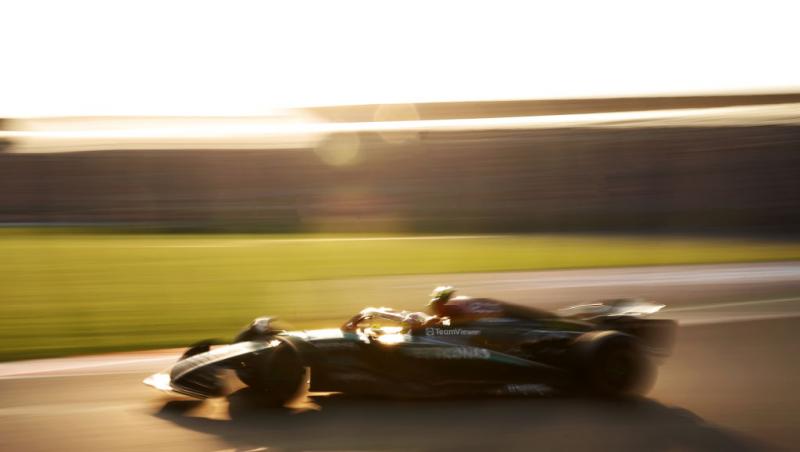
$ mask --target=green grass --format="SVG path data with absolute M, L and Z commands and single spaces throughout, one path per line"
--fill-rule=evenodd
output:
M 274 314 L 287 319 L 299 327 L 337 324 L 365 305 L 422 306 L 428 289 L 395 289 L 380 281 L 352 279 L 367 276 L 667 264 L 677 264 L 800 259 L 800 243 L 672 238 L 624 238 L 620 237 L 533 235 L 450 240 L 359 241 L 281 241 L 296 238 L 324 238 L 320 236 L 191 234 L 187 235 L 105 234 L 0 230 L 0 360 L 64 355 L 89 352 L 179 346 L 208 337 L 228 338 L 255 315 Z

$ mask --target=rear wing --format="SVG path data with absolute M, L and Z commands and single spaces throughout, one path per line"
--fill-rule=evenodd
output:
M 583 320 L 589 320 L 596 319 L 600 317 L 639 317 L 649 315 L 656 313 L 665 307 L 665 305 L 653 303 L 639 299 L 616 299 L 612 300 L 606 300 L 590 304 L 573 306 L 556 311 L 560 316 Z
M 662 319 L 646 319 L 647 316 L 658 312 L 666 306 L 639 299 L 615 299 L 591 304 L 574 306 L 559 310 L 558 314 L 567 318 L 591 322 L 599 329 L 606 329 L 618 331 L 637 337 L 648 353 L 659 356 L 667 356 L 671 354 L 677 334 L 677 324 L 674 320 Z

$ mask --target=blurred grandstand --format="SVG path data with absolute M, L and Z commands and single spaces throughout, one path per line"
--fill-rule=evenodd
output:
M 146 143 L 120 140 L 106 147 L 94 144 L 91 152 L 59 153 L 18 142 L 0 154 L 0 224 L 104 225 L 132 229 L 231 231 L 326 231 L 437 232 L 572 231 L 790 233 L 800 230 L 800 153 L 800 94 L 774 95 L 446 103 L 405 106 L 361 106 L 313 108 L 300 113 L 319 136 L 284 146 L 221 134 L 180 143 L 156 135 Z M 530 125 L 518 122 L 441 127 L 437 124 L 460 119 L 533 118 Z M 664 111 L 665 116 L 615 117 L 595 122 L 593 113 Z M 380 125 L 416 122 L 424 125 L 382 130 Z M 564 115 L 565 121 L 535 122 L 540 115 Z M 207 118 L 198 124 L 203 128 L 222 122 Z M 8 121 L 5 127 L 13 130 L 20 121 Z M 122 119 L 104 118 L 106 122 L 126 123 Z M 259 124 L 259 118 L 245 118 L 249 124 Z

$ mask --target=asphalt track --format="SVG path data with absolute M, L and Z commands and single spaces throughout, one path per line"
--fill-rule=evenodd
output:
M 201 402 L 162 395 L 140 384 L 143 377 L 170 364 L 177 351 L 148 352 L 0 364 L 0 451 L 101 450 L 168 450 L 172 451 L 267 450 L 493 450 L 716 451 L 800 449 L 800 391 L 795 387 L 800 368 L 797 352 L 800 341 L 800 263 L 651 267 L 650 268 L 394 277 L 347 281 L 353 287 L 378 285 L 399 290 L 420 290 L 440 281 L 454 282 L 468 292 L 550 307 L 611 296 L 643 296 L 669 304 L 662 316 L 676 318 L 683 324 L 674 355 L 662 366 L 659 381 L 646 399 L 609 401 L 562 397 L 491 398 L 421 401 L 356 399 L 335 395 L 318 395 L 287 410 L 267 410 L 251 405 L 244 390 L 225 399 Z

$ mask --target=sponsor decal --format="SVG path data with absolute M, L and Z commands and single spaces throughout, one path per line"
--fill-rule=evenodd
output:
M 330 379 L 346 383 L 351 382 L 359 382 L 364 383 L 368 382 L 373 383 L 378 381 L 377 379 L 371 376 L 360 373 L 336 373 L 330 376 Z
M 580 332 L 564 331 L 542 330 L 532 330 L 525 333 L 523 337 L 530 338 L 534 338 L 538 340 L 546 339 L 547 340 L 566 340 L 571 339 L 581 334 Z
M 478 300 L 474 301 L 470 301 L 468 304 L 468 310 L 472 313 L 477 314 L 481 314 L 498 313 L 503 311 L 502 307 L 496 303 L 489 301 Z
M 328 350 L 353 350 L 357 348 L 357 344 L 350 342 L 317 342 L 312 344 L 318 348 Z
M 491 354 L 488 350 L 479 348 L 467 347 L 424 347 L 422 348 L 410 348 L 405 350 L 405 353 L 417 358 L 428 359 L 456 360 L 465 359 L 489 359 Z
M 426 336 L 471 336 L 480 335 L 482 331 L 475 329 L 449 328 L 444 328 L 433 327 L 429 328 L 426 328 L 425 331 Z
M 508 395 L 545 395 L 553 391 L 548 385 L 538 384 L 508 384 L 498 392 L 501 394 Z

